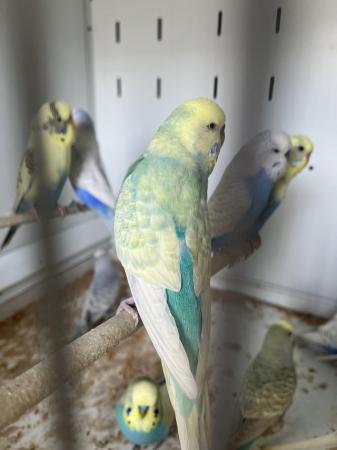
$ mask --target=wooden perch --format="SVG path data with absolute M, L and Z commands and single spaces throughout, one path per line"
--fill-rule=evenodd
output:
M 262 449 L 265 450 L 313 450 L 320 449 L 324 450 L 333 449 L 337 447 L 337 432 L 333 432 L 319 437 L 301 441 L 295 442 L 289 444 L 285 444 L 268 446 L 263 446 Z
M 0 429 L 12 423 L 31 408 L 54 392 L 57 388 L 115 347 L 123 340 L 132 334 L 137 328 L 135 321 L 128 312 L 123 311 L 61 349 L 53 355 L 51 355 L 14 379 L 4 382 L 0 387 Z M 70 362 L 57 378 L 54 369 L 53 358 L 62 352 L 62 358 Z
M 31 223 L 39 221 L 39 219 L 34 211 L 32 211 L 22 214 L 16 214 L 0 217 L 0 228 L 7 228 L 11 226 Z M 71 204 L 65 207 L 58 209 L 53 210 L 47 217 L 47 219 L 52 219 L 76 214 L 89 211 L 90 210 L 86 206 L 76 202 L 72 202 Z

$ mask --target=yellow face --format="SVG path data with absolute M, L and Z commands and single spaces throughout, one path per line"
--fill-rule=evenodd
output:
M 309 162 L 312 153 L 314 148 L 312 141 L 308 137 L 301 135 L 294 135 L 290 137 L 291 143 L 291 150 L 288 157 L 288 174 L 289 178 L 292 178 L 298 174 L 306 167 Z
M 294 329 L 292 324 L 285 320 L 279 320 L 275 325 L 287 331 L 288 332 L 293 333 Z
M 159 391 L 157 385 L 149 380 L 138 380 L 131 386 L 128 394 L 125 399 L 123 414 L 125 422 L 131 430 L 138 432 L 143 432 L 148 433 L 156 427 L 161 420 L 162 416 L 161 406 L 159 396 Z
M 75 126 L 73 121 L 71 107 L 66 103 L 62 101 L 57 101 L 55 102 L 49 102 L 42 105 L 38 112 L 37 119 L 38 127 L 51 138 L 57 141 L 65 147 L 71 146 L 73 144 L 75 137 Z

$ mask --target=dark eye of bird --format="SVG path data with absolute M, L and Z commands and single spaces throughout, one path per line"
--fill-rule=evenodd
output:
M 208 124 L 207 127 L 208 129 L 213 130 L 216 128 L 216 124 L 212 122 L 213 123 Z
M 154 411 L 155 418 L 157 415 L 158 417 L 159 411 L 159 410 L 157 407 Z
M 274 153 L 280 153 L 280 150 L 277 148 L 275 148 L 273 149 Z
M 299 151 L 302 151 L 300 152 L 304 151 L 304 147 L 303 146 L 300 146 L 298 147 Z
M 58 122 L 61 122 L 62 120 L 60 116 L 58 116 L 57 119 Z
M 127 415 L 129 415 L 131 413 L 132 409 L 131 407 L 128 407 L 126 411 Z

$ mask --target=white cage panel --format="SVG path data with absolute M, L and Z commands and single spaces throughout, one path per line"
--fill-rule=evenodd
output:
M 228 161 L 246 140 L 264 128 L 273 127 L 293 133 L 307 133 L 314 141 L 316 149 L 313 159 L 315 170 L 301 175 L 290 187 L 289 196 L 262 233 L 263 246 L 248 262 L 217 277 L 216 285 L 240 289 L 271 301 L 324 314 L 334 308 L 337 288 L 334 273 L 337 262 L 334 231 L 337 217 L 331 210 L 336 183 L 333 171 L 337 156 L 333 150 L 335 137 L 332 109 L 336 104 L 336 89 L 333 84 L 337 74 L 335 51 L 336 29 L 333 25 L 336 9 L 334 1 L 245 1 L 229 0 L 206 2 L 199 0 L 190 3 L 174 1 L 169 2 L 149 0 L 144 2 L 100 0 L 91 2 L 92 15 L 96 109 L 99 135 L 111 180 L 117 192 L 129 165 L 143 151 L 158 126 L 178 103 L 195 96 L 214 97 L 214 80 L 217 76 L 216 99 L 225 110 L 227 118 L 226 142 L 216 169 L 210 180 L 210 192 L 214 189 Z M 158 40 L 158 19 L 161 19 L 161 35 Z M 219 34 L 219 11 L 223 15 Z

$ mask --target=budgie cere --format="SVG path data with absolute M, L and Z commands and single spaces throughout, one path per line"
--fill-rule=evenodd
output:
M 291 324 L 285 321 L 280 321 L 270 327 L 266 335 L 261 349 L 246 372 L 241 388 L 239 399 L 241 416 L 239 427 L 233 438 L 233 443 L 236 448 L 248 450 L 256 439 L 280 419 L 292 403 L 296 387 L 296 372 L 293 357 L 293 328 Z
M 76 128 L 75 142 L 73 148 L 73 154 L 70 172 L 70 180 L 78 198 L 84 204 L 95 211 L 104 219 L 108 222 L 113 221 L 115 204 L 115 198 L 106 174 L 100 154 L 93 121 L 87 112 L 79 109 L 73 109 L 73 116 Z
M 226 266 L 230 266 L 248 256 L 254 249 L 260 245 L 258 232 L 260 218 L 268 204 L 269 198 L 274 185 L 285 173 L 287 166 L 287 157 L 290 153 L 291 143 L 288 135 L 282 132 L 267 130 L 257 135 L 239 150 L 225 170 L 223 175 L 208 204 L 209 216 L 212 238 L 212 275 Z
M 209 449 L 207 382 L 205 374 L 207 361 L 210 306 L 205 293 L 209 285 L 211 252 L 207 210 L 207 195 L 208 177 L 215 165 L 221 147 L 224 141 L 225 117 L 220 107 L 209 99 L 199 98 L 187 102 L 177 108 L 161 126 L 150 143 L 147 150 L 131 167 L 124 181 L 117 202 L 115 221 L 115 236 L 117 253 L 124 267 L 137 309 L 152 341 L 161 359 L 171 401 L 175 411 L 182 450 L 205 450 Z
M 27 147 L 21 163 L 17 180 L 16 197 L 13 209 L 13 213 L 24 213 L 31 209 L 38 209 L 42 202 L 44 208 L 55 208 L 69 173 L 71 161 L 71 149 L 75 135 L 75 129 L 72 117 L 71 107 L 63 101 L 56 101 L 43 104 L 39 110 L 31 125 Z M 1 249 L 9 244 L 18 227 L 13 225 L 9 230 L 2 244 Z
M 116 408 L 116 419 L 119 427 L 126 438 L 132 442 L 139 445 L 147 445 L 160 442 L 166 438 L 170 430 L 174 417 L 174 413 L 169 398 L 165 383 L 158 384 L 147 378 L 140 378 L 129 385 L 119 402 Z
M 108 250 L 99 249 L 94 253 L 94 271 L 93 278 L 85 298 L 80 319 L 76 327 L 76 336 L 81 335 L 100 323 L 106 320 L 114 314 L 118 305 L 118 298 L 121 287 L 121 282 L 119 274 L 112 261 L 111 256 Z

